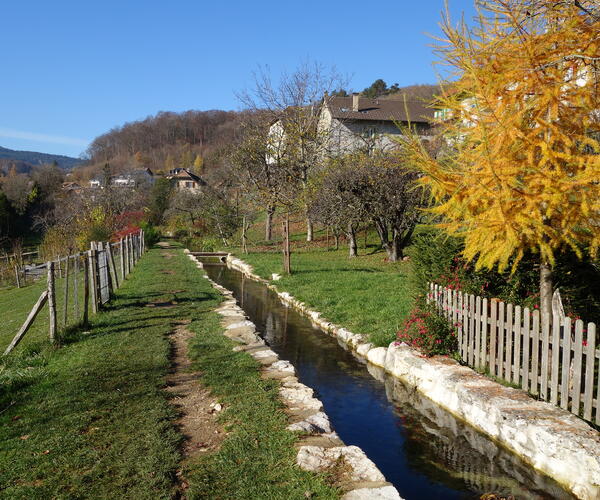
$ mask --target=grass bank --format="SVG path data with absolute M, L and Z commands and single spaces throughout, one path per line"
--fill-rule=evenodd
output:
M 355 333 L 365 334 L 377 345 L 386 346 L 394 339 L 397 331 L 413 306 L 412 273 L 411 262 L 385 263 L 385 253 L 378 250 L 374 244 L 366 248 L 361 247 L 358 258 L 349 258 L 346 247 L 336 251 L 317 245 L 305 245 L 294 250 L 292 256 L 292 275 L 283 275 L 281 252 L 276 249 L 244 254 L 237 250 L 235 254 L 253 266 L 256 273 L 269 280 L 274 273 L 282 274 L 282 278 L 275 283 L 280 291 L 286 291 L 312 308 L 321 312 L 327 320 L 347 328 Z
M 307 492 L 321 498 L 335 498 L 337 493 L 326 485 L 325 478 L 299 471 L 295 465 L 294 436 L 285 430 L 285 419 L 278 400 L 276 383 L 260 380 L 255 363 L 247 354 L 231 352 L 231 343 L 222 336 L 214 308 L 222 299 L 179 250 L 153 249 L 142 258 L 107 310 L 92 317 L 89 332 L 73 331 L 60 349 L 55 349 L 42 342 L 26 344 L 6 360 L 0 374 L 0 498 L 172 498 L 177 489 L 176 474 L 183 466 L 190 486 L 188 498 L 304 498 Z M 192 343 L 191 355 L 204 375 L 201 379 L 226 405 L 220 420 L 230 431 L 219 452 L 183 464 L 179 449 L 183 438 L 172 423 L 178 417 L 164 388 L 170 365 L 169 334 L 182 319 L 191 320 L 189 328 L 198 334 Z M 147 307 L 152 302 L 159 304 L 171 303 L 171 307 Z

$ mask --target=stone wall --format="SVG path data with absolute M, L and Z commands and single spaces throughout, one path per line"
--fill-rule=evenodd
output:
M 226 264 L 251 278 L 262 282 L 277 293 L 282 301 L 305 315 L 318 327 L 348 346 L 355 354 L 416 389 L 434 402 L 518 455 L 523 460 L 537 470 L 553 478 L 577 497 L 586 500 L 600 499 L 600 434 L 576 416 L 549 403 L 537 401 L 520 390 L 503 386 L 446 357 L 425 358 L 416 351 L 405 344 L 392 343 L 389 347 L 376 347 L 363 336 L 331 323 L 286 292 L 279 292 L 274 285 L 256 275 L 251 266 L 229 254 Z

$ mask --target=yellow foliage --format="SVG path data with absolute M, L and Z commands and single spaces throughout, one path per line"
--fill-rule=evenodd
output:
M 465 237 L 465 257 L 477 260 L 477 266 L 506 268 L 512 258 L 515 266 L 525 251 L 540 252 L 541 262 L 553 264 L 556 253 L 569 246 L 579 254 L 584 246 L 594 258 L 600 244 L 600 22 L 577 7 L 576 3 L 544 0 L 490 0 L 480 14 L 478 26 L 471 30 L 462 25 L 453 27 L 447 17 L 443 25 L 445 35 L 438 49 L 443 61 L 456 70 L 451 84 L 444 86 L 437 106 L 452 118 L 439 124 L 448 145 L 447 153 L 434 157 L 415 135 L 405 143 L 414 164 L 424 173 L 419 181 L 429 189 L 435 202 L 432 212 L 444 221 L 439 225 L 449 233 Z

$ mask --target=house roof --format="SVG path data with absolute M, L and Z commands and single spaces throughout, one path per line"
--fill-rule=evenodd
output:
M 427 107 L 425 103 L 420 101 L 412 100 L 372 99 L 363 97 L 359 97 L 359 102 L 358 111 L 353 111 L 353 97 L 328 97 L 327 103 L 333 118 L 344 120 L 357 120 L 415 122 L 428 123 L 434 120 L 434 109 Z
M 169 177 L 172 179 L 183 179 L 196 181 L 200 185 L 205 186 L 207 185 L 206 181 L 199 176 L 195 174 L 184 168 L 175 174 Z

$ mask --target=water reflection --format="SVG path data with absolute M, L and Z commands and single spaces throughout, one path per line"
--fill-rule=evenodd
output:
M 552 480 L 527 466 L 518 458 L 415 391 L 371 365 L 366 366 L 339 345 L 337 341 L 312 326 L 309 320 L 283 305 L 274 293 L 261 284 L 244 278 L 240 273 L 221 266 L 205 266 L 211 278 L 231 290 L 266 341 L 281 357 L 293 362 L 301 381 L 314 389 L 317 397 L 321 399 L 335 429 L 345 443 L 360 446 L 406 499 L 473 499 L 490 492 L 503 496 L 513 495 L 517 498 L 573 498 Z

